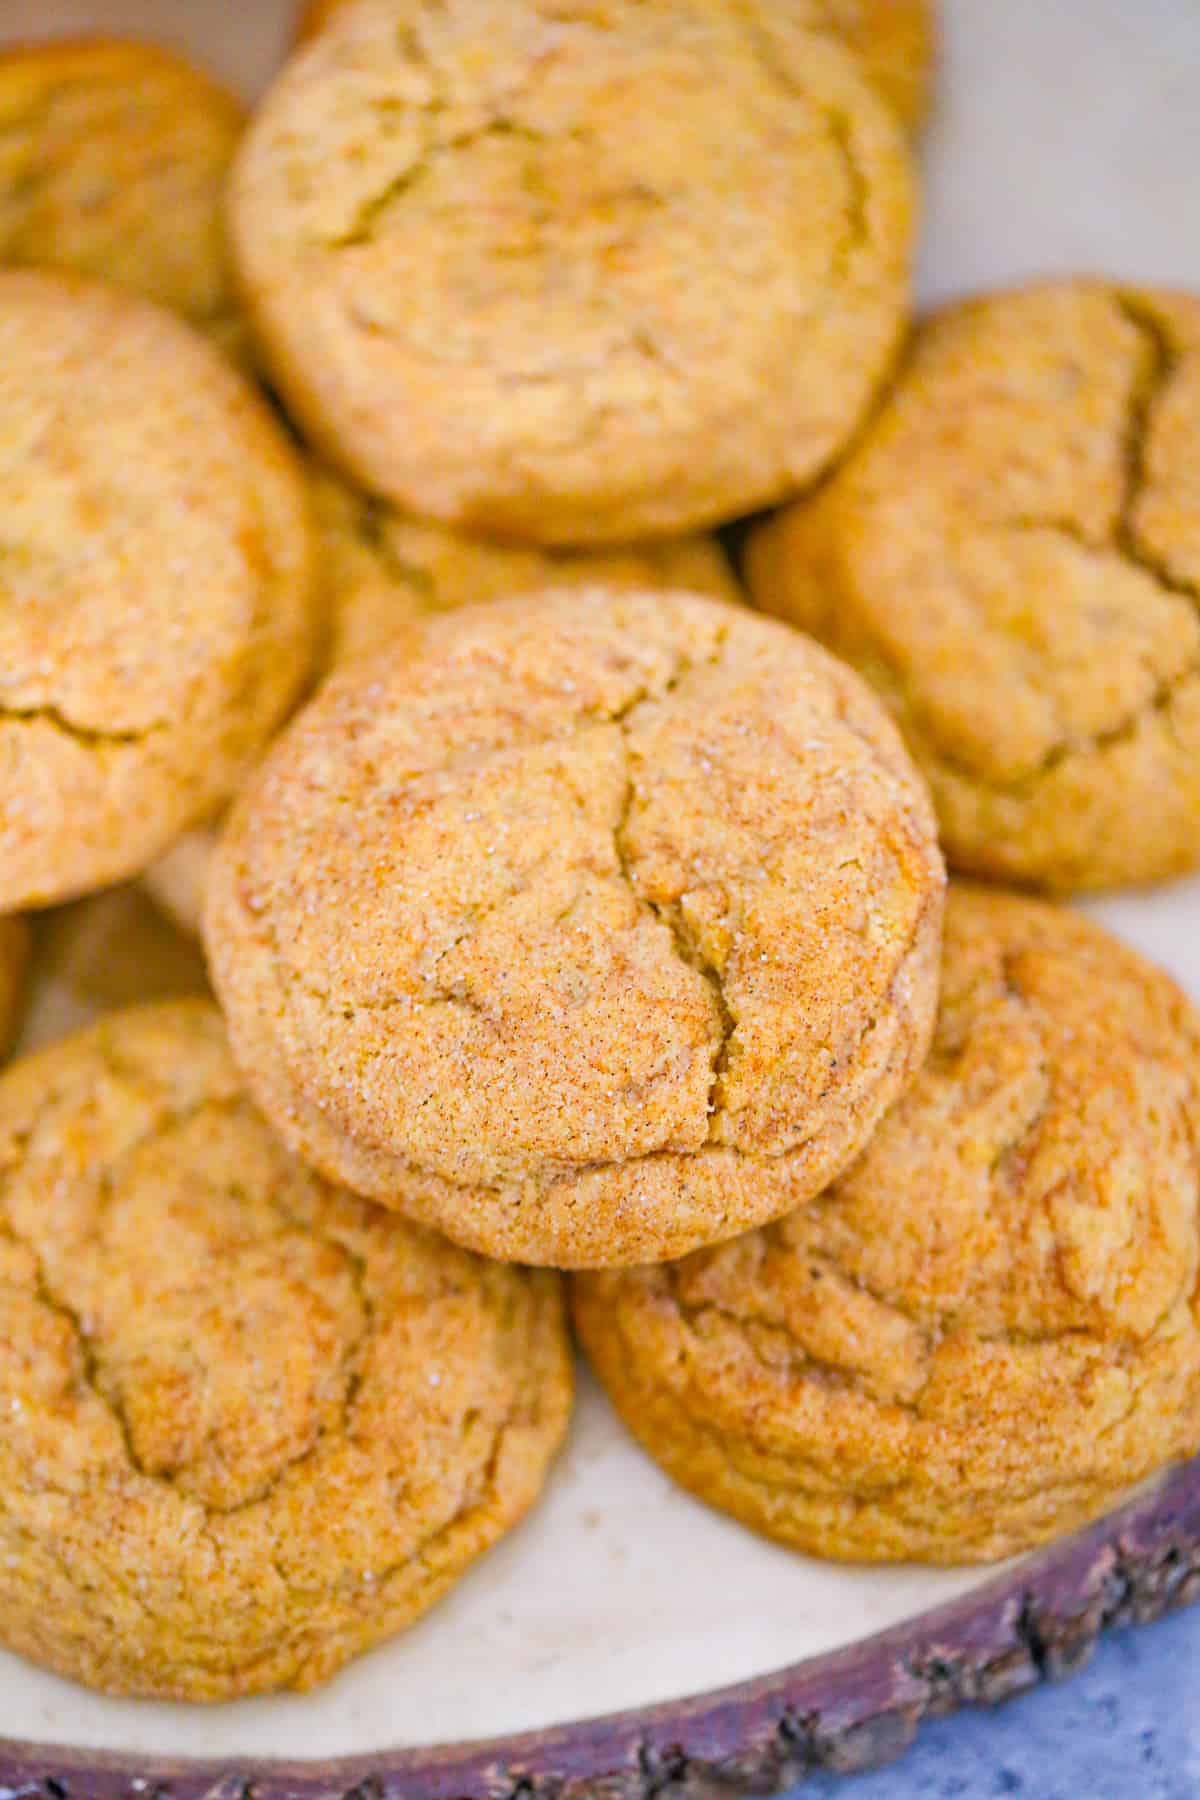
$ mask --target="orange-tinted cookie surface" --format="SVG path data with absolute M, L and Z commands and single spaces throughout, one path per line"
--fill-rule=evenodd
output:
M 887 700 L 933 790 L 949 861 L 968 872 L 1061 890 L 1161 879 L 1200 863 L 1200 298 L 1091 283 L 1045 285 L 953 306 L 925 326 L 893 395 L 850 460 L 812 502 L 791 507 L 759 529 L 749 548 L 747 576 L 758 603 L 812 632 L 866 673 Z
M 632 541 L 706 526 L 782 497 L 815 475 L 849 438 L 888 368 L 905 320 L 913 190 L 902 130 L 845 48 L 787 8 L 747 9 L 735 0 L 568 0 L 368 0 L 341 13 L 284 71 L 262 104 L 236 158 L 229 211 L 242 291 L 275 382 L 313 443 L 362 485 L 410 511 L 488 535 L 561 544 Z
M 233 300 L 221 212 L 224 183 L 244 121 L 236 100 L 183 60 L 151 44 L 111 38 L 55 42 L 0 52 L 0 263 L 55 267 L 110 280 L 177 311 L 229 348 L 237 347 L 241 329 Z
M 0 567 L 0 911 L 73 897 L 140 871 L 184 829 L 225 800 L 287 712 L 307 675 L 315 630 L 313 547 L 303 475 L 282 432 L 262 400 L 216 350 L 174 317 L 131 293 L 97 282 L 38 271 L 0 270 L 0 483 L 5 505 Z
M 591 589 L 495 603 L 428 623 L 421 639 L 338 671 L 283 736 L 232 813 L 210 881 L 206 941 L 236 1053 L 264 1109 L 294 1147 L 332 1175 L 484 1252 L 518 1260 L 584 1266 L 670 1256 L 781 1213 L 819 1189 L 855 1152 L 921 1061 L 934 1010 L 942 876 L 927 799 L 883 710 L 860 680 L 806 639 L 744 610 L 694 596 Z
M 575 1286 L 577 1322 L 591 1360 L 631 1429 L 679 1482 L 756 1529 L 816 1555 L 873 1560 L 975 1561 L 1016 1553 L 1099 1514 L 1140 1478 L 1200 1447 L 1200 1015 L 1167 977 L 1083 917 L 999 892 L 950 890 L 940 1014 L 929 1065 L 884 1121 L 860 1160 L 815 1202 L 778 1224 L 672 1266 L 579 1278 Z
M 816 27 L 830 30 L 859 57 L 873 86 L 887 100 L 910 130 L 919 128 L 928 110 L 936 32 L 934 0 L 783 0 L 793 14 Z M 296 28 L 300 41 L 314 36 L 355 0 L 307 0 Z M 761 0 L 765 10 L 780 0 Z
M 572 1381 L 556 1279 L 491 1265 L 326 1185 L 289 1157 L 243 1094 L 215 1009 L 200 1001 L 127 1010 L 11 1068 L 0 1079 L 0 1481 L 0 1640 L 46 1666 L 108 1692 L 206 1701 L 316 1682 L 423 1613 L 533 1502 L 566 1424 Z

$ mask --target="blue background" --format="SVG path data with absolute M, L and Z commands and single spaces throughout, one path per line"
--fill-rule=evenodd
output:
M 1195 1800 L 1200 1796 L 1200 1605 L 1149 1626 L 1127 1630 L 1104 1638 L 1087 1668 L 1068 1683 L 1041 1687 L 995 1710 L 962 1712 L 924 1726 L 906 1758 L 884 1770 L 857 1778 L 818 1777 L 794 1791 L 800 1800 L 982 1800 L 1017 1795 L 1036 1800 Z

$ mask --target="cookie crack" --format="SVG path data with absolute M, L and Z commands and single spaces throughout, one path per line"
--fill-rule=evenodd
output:
M 1166 591 L 1187 599 L 1200 608 L 1200 585 L 1184 581 L 1175 575 L 1165 558 L 1148 546 L 1138 529 L 1137 512 L 1148 489 L 1147 448 L 1156 413 L 1177 372 L 1180 361 L 1168 331 L 1152 310 L 1127 291 L 1117 295 L 1116 304 L 1123 318 L 1139 333 L 1143 355 L 1131 388 L 1121 443 L 1123 487 L 1113 538 L 1114 544 L 1126 558 L 1141 568 Z
M 30 707 L 18 707 L 0 703 L 0 721 L 17 724 L 43 722 L 88 749 L 117 748 L 142 744 L 154 735 L 168 729 L 168 722 L 155 720 L 137 730 L 117 731 L 85 726 L 74 721 L 58 707 L 47 704 Z
M 540 145 L 546 141 L 544 134 L 520 123 L 508 115 L 500 114 L 480 125 L 451 136 L 439 142 L 428 142 L 409 165 L 393 177 L 359 205 L 349 225 L 340 233 L 324 241 L 323 248 L 333 251 L 361 246 L 375 241 L 382 217 L 399 201 L 432 172 L 439 160 L 492 139 L 510 139 L 531 145 Z M 437 117 L 437 108 L 430 106 L 425 109 L 429 116 Z
M 658 902 L 643 892 L 637 875 L 636 862 L 629 841 L 630 818 L 637 800 L 636 766 L 640 760 L 622 721 L 620 726 L 625 750 L 626 777 L 619 810 L 613 824 L 613 846 L 623 880 L 637 904 L 668 930 L 679 961 L 702 977 L 712 997 L 720 1033 L 710 1053 L 711 1074 L 706 1106 L 708 1142 L 713 1142 L 722 1106 L 722 1091 L 737 1020 L 727 995 L 721 971 L 705 956 L 695 933 L 689 931 L 680 905 Z
M 351 529 L 359 544 L 380 562 L 389 576 L 401 586 L 410 589 L 423 609 L 433 611 L 436 595 L 436 585 L 430 570 L 399 555 L 386 533 L 382 505 L 373 499 L 369 499 L 360 507 L 356 507 Z
M 772 84 L 792 100 L 799 98 L 811 105 L 823 124 L 846 177 L 843 236 L 833 255 L 830 270 L 832 285 L 840 288 L 846 281 L 855 252 L 869 244 L 869 185 L 860 160 L 855 153 L 853 125 L 850 115 L 838 108 L 821 105 L 807 88 L 793 76 L 776 50 L 755 8 L 738 5 L 736 11 L 760 67 Z
M 812 1375 L 827 1387 L 850 1391 L 873 1386 L 858 1369 L 832 1362 L 813 1353 L 784 1321 L 752 1308 L 734 1310 L 710 1299 L 697 1303 L 687 1301 L 681 1294 L 676 1266 L 666 1264 L 666 1283 L 672 1303 L 689 1332 L 697 1338 L 703 1335 L 696 1327 L 705 1316 L 712 1316 L 739 1333 L 756 1329 L 782 1338 L 803 1363 L 803 1373 Z M 887 1394 L 886 1401 L 914 1414 L 918 1411 L 917 1397 Z M 926 1354 L 929 1348 L 928 1334 L 920 1322 L 912 1319 L 900 1307 L 888 1308 L 921 1331 Z M 834 1270 L 855 1287 L 861 1286 L 827 1258 L 815 1255 L 812 1260 Z M 746 1338 L 757 1363 L 767 1366 L 755 1347 L 752 1338 Z M 860 1290 L 866 1292 L 881 1305 L 886 1304 L 864 1287 Z M 928 1384 L 927 1371 L 921 1386 Z
M 129 1468 L 137 1477 L 182 1493 L 175 1474 L 148 1469 L 138 1453 L 125 1407 L 115 1386 L 106 1379 L 104 1361 L 81 1314 L 50 1281 L 42 1259 L 33 1243 L 15 1230 L 6 1210 L 0 1221 L 0 1234 L 27 1252 L 34 1266 L 33 1292 L 39 1303 L 68 1326 L 81 1359 L 83 1383 L 115 1423 Z M 291 1214 L 273 1197 L 272 1208 L 284 1229 L 296 1231 L 336 1252 L 346 1262 L 365 1323 L 343 1351 L 343 1367 L 346 1373 L 342 1402 L 342 1428 L 347 1431 L 362 1377 L 352 1366 L 371 1337 L 375 1322 L 374 1305 L 367 1290 L 365 1262 L 343 1239 Z M 136 1155 L 150 1143 L 183 1127 L 206 1112 L 237 1113 L 247 1105 L 240 1095 L 224 1099 L 208 1096 L 184 1108 L 161 1112 L 120 1152 L 122 1161 Z M 288 1459 L 273 1475 L 269 1483 L 244 1500 L 228 1506 L 196 1501 L 207 1516 L 229 1517 L 269 1497 L 291 1470 L 312 1458 L 328 1433 L 321 1431 L 309 1448 Z M 22 1152 L 35 1133 L 39 1122 L 60 1097 L 52 1092 L 29 1127 L 15 1140 Z M 100 1050 L 100 1060 L 118 1080 L 137 1079 L 137 1073 L 122 1068 L 119 1060 Z M 12 1165 L 0 1174 L 0 1197 L 16 1171 Z M 112 1180 L 106 1175 L 102 1182 L 105 1204 L 111 1196 Z
M 854 254 L 870 243 L 868 209 L 869 187 L 859 159 L 855 154 L 851 121 L 845 113 L 824 108 L 821 114 L 833 145 L 843 166 L 847 185 L 847 199 L 845 209 L 845 229 L 830 270 L 834 280 L 839 286 L 846 282 Z

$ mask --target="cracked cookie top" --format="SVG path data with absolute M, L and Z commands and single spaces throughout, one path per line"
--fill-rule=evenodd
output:
M 935 0 L 786 0 L 792 13 L 810 27 L 831 31 L 861 59 L 864 70 L 877 92 L 890 104 L 910 130 L 917 130 L 927 115 L 935 44 Z M 307 0 L 296 26 L 297 42 L 313 37 L 354 0 Z M 776 0 L 758 0 L 765 10 Z
M 880 1126 L 862 1157 L 814 1203 L 775 1225 L 672 1266 L 581 1278 L 575 1285 L 577 1320 L 589 1355 L 630 1427 L 683 1485 L 761 1531 L 816 1554 L 857 1559 L 981 1560 L 1017 1552 L 1100 1513 L 1138 1479 L 1200 1445 L 1200 1015 L 1170 979 L 1087 919 L 1000 893 L 950 888 L 939 1016 L 928 1065 Z
M 181 313 L 228 348 L 236 348 L 241 328 L 233 303 L 221 214 L 223 187 L 244 120 L 236 100 L 183 60 L 147 43 L 90 39 L 19 48 L 0 54 L 0 263 L 57 267 L 115 282 Z
M 491 543 L 400 513 L 357 492 L 323 471 L 316 473 L 313 488 L 321 569 L 323 640 L 320 661 L 326 671 L 353 656 L 418 632 L 423 620 L 431 614 L 552 586 L 672 587 L 738 601 L 742 593 L 717 539 L 698 535 L 588 552 L 557 552 Z M 219 822 L 190 830 L 147 871 L 146 883 L 156 900 L 181 929 L 199 935 L 210 866 L 219 831 Z
M 1067 890 L 1164 877 L 1200 862 L 1200 298 L 1093 283 L 1048 284 L 953 306 L 925 326 L 894 394 L 853 457 L 811 503 L 795 505 L 759 529 L 748 550 L 747 574 L 755 600 L 817 635 L 868 675 L 890 705 L 932 786 L 950 863 L 972 872 Z
M 139 872 L 184 829 L 225 800 L 291 705 L 307 672 L 313 636 L 312 543 L 302 471 L 266 406 L 219 354 L 178 320 L 130 293 L 75 277 L 10 269 L 0 272 L 0 630 L 0 911 L 54 902 Z
M 206 1700 L 316 1682 L 426 1609 L 534 1500 L 567 1420 L 572 1379 L 556 1280 L 489 1264 L 327 1185 L 289 1157 L 249 1102 L 233 1067 L 216 1009 L 197 1001 L 119 1012 L 52 1049 L 13 1065 L 0 1080 L 0 1275 L 6 1294 L 0 1361 L 0 1639 L 35 1660 L 106 1691 Z
M 784 9 L 732 0 L 413 0 L 370 0 L 341 14 L 286 69 L 259 109 L 234 166 L 230 214 L 242 288 L 276 382 L 315 445 L 369 489 L 414 512 L 478 531 L 530 541 L 588 543 L 666 534 L 730 517 L 784 496 L 823 467 L 850 435 L 888 365 L 903 325 L 912 211 L 911 178 L 899 126 L 843 48 Z
M 236 1054 L 263 1108 L 294 1148 L 349 1186 L 433 1224 L 467 1246 L 513 1260 L 579 1266 L 657 1259 L 728 1236 L 802 1203 L 853 1156 L 924 1056 L 934 1005 L 943 876 L 928 801 L 883 710 L 859 679 L 806 639 L 739 609 L 694 596 L 595 589 L 504 601 L 429 622 L 415 648 L 389 649 L 337 672 L 279 742 L 234 810 L 210 880 L 206 939 Z

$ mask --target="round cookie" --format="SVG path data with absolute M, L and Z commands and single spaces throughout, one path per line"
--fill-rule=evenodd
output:
M 594 590 L 499 602 L 427 623 L 419 643 L 353 663 L 334 675 L 277 744 L 233 810 L 210 877 L 205 936 L 215 985 L 230 1020 L 233 1049 L 261 1106 L 292 1147 L 331 1176 L 490 1255 L 530 1263 L 593 1267 L 674 1256 L 781 1214 L 820 1189 L 857 1151 L 923 1059 L 934 1010 L 943 875 L 927 799 L 884 712 L 858 678 L 797 633 L 700 596 Z
M 556 1278 L 492 1265 L 328 1186 L 288 1156 L 242 1092 L 214 1007 L 180 1002 L 119 1013 L 0 1076 L 0 1248 L 6 1292 L 0 1359 L 0 1640 L 33 1660 L 109 1693 L 214 1701 L 287 1686 L 307 1689 L 420 1615 L 524 1514 L 537 1495 L 569 1417 L 572 1368 Z
M 452 532 L 432 522 L 415 520 L 359 494 L 324 473 L 313 481 L 326 615 L 322 662 L 326 669 L 392 640 L 417 633 L 429 614 L 554 586 L 674 587 L 737 601 L 741 593 L 724 552 L 714 538 L 696 536 L 591 552 L 557 552 L 499 545 Z M 187 832 L 147 871 L 146 884 L 158 903 L 181 930 L 200 933 L 209 868 L 221 826 L 218 821 Z
M 182 59 L 145 42 L 90 39 L 23 47 L 0 53 L 0 264 L 47 265 L 97 277 L 131 288 L 180 313 L 229 348 L 238 348 L 241 324 L 233 303 L 222 218 L 222 191 L 244 121 L 237 101 Z
M 227 798 L 293 703 L 307 674 L 314 630 L 313 547 L 303 473 L 267 407 L 217 352 L 171 315 L 119 289 L 54 273 L 0 270 L 0 482 L 4 495 L 4 541 L 0 564 L 0 910 L 46 905 L 137 873 L 189 826 Z
M 675 1265 L 579 1278 L 575 1288 L 576 1323 L 591 1361 L 627 1424 L 677 1481 L 754 1528 L 809 1553 L 845 1559 L 968 1562 L 1010 1555 L 1086 1521 L 1159 1466 L 1200 1449 L 1200 1016 L 1170 979 L 1083 917 L 1008 894 L 950 889 L 939 1019 L 928 1066 L 882 1124 L 859 1161 L 810 1206 L 762 1231 Z
M 0 1055 L 8 1049 L 16 1030 L 25 983 L 31 936 L 26 921 L 17 916 L 0 917 Z
M 934 792 L 949 862 L 968 872 L 1066 891 L 1163 878 L 1200 863 L 1200 298 L 1090 283 L 1046 284 L 950 307 L 925 326 L 891 399 L 849 461 L 815 498 L 761 525 L 748 547 L 747 577 L 757 603 L 813 633 L 868 675 L 891 707 Z
M 866 74 L 879 94 L 889 103 L 910 131 L 917 131 L 927 117 L 935 46 L 935 0 L 785 0 L 795 15 L 813 28 L 830 30 L 861 59 Z M 297 25 L 296 38 L 300 43 L 316 35 L 354 0 L 307 0 Z M 769 6 L 773 0 L 759 0 Z
M 229 214 L 243 292 L 276 383 L 312 442 L 365 488 L 414 513 L 484 534 L 553 544 L 628 541 L 693 529 L 779 499 L 814 477 L 848 440 L 888 369 L 904 322 L 913 209 L 911 172 L 899 127 L 845 49 L 783 8 L 747 11 L 737 0 L 616 0 L 602 9 L 577 0 L 366 0 L 342 13 L 286 68 L 258 111 L 235 162 Z

